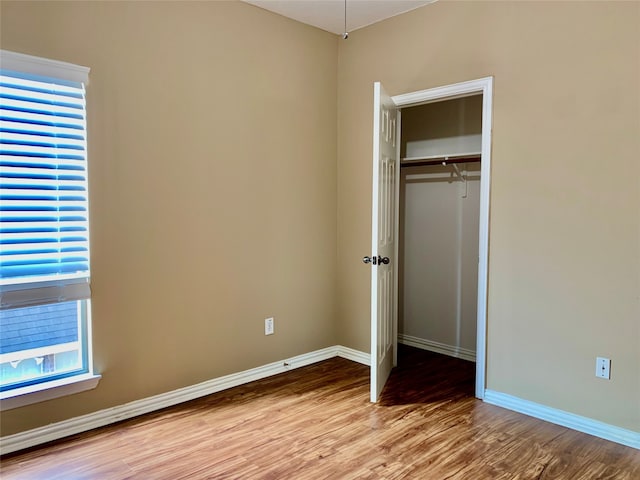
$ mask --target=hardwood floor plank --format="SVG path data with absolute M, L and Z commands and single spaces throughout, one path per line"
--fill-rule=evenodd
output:
M 369 403 L 369 368 L 339 357 L 86 433 L 2 458 L 0 468 L 3 479 L 153 479 L 288 479 L 305 480 L 328 479 L 443 479 L 460 480 L 597 479 L 640 480 L 640 451 L 626 447 L 483 403 L 474 398 L 474 363 L 402 346 L 398 368 L 394 369 L 378 405 Z

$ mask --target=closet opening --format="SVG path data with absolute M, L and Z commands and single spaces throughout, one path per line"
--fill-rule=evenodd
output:
M 398 349 L 397 366 L 403 370 L 415 368 L 438 371 L 438 380 L 431 379 L 424 388 L 446 389 L 447 381 L 455 383 L 470 396 L 474 395 L 475 365 L 477 340 L 480 194 L 482 137 L 483 95 L 461 97 L 401 108 L 398 264 L 398 318 L 397 333 Z
M 424 352 L 471 366 L 471 381 L 475 397 L 484 400 L 486 386 L 487 328 L 487 301 L 493 77 L 477 79 L 393 96 L 387 94 L 379 81 L 374 83 L 373 107 L 372 204 L 371 256 L 364 256 L 361 261 L 371 265 L 371 368 L 370 399 L 377 403 L 393 369 L 396 379 L 403 378 L 403 352 L 398 349 L 398 338 L 403 350 Z M 393 380 L 393 391 L 399 391 L 397 380 Z M 474 306 L 476 312 L 474 333 L 472 318 Z M 448 367 L 436 367 L 446 373 Z

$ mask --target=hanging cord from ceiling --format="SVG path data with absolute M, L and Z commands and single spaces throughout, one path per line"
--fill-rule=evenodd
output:
M 344 0 L 344 28 L 343 32 L 342 37 L 344 40 L 348 39 L 349 35 L 349 33 L 347 31 L 347 0 Z

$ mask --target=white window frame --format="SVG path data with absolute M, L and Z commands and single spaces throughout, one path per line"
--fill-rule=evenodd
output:
M 59 379 L 26 386 L 0 392 L 0 411 L 8 410 L 88 390 L 95 388 L 102 377 L 94 372 L 93 360 L 91 326 L 90 299 L 87 299 L 86 339 L 87 361 L 88 373 L 84 373 Z M 88 85 L 89 68 L 68 63 L 8 51 L 0 49 L 0 68 L 30 74 L 56 78 Z

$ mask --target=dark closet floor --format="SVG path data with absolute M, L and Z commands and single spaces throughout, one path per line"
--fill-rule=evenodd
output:
M 476 363 L 400 344 L 398 344 L 398 365 L 393 371 L 382 393 L 380 404 L 385 405 L 398 405 L 412 403 L 430 403 L 442 401 L 456 401 L 466 398 L 474 398 Z

